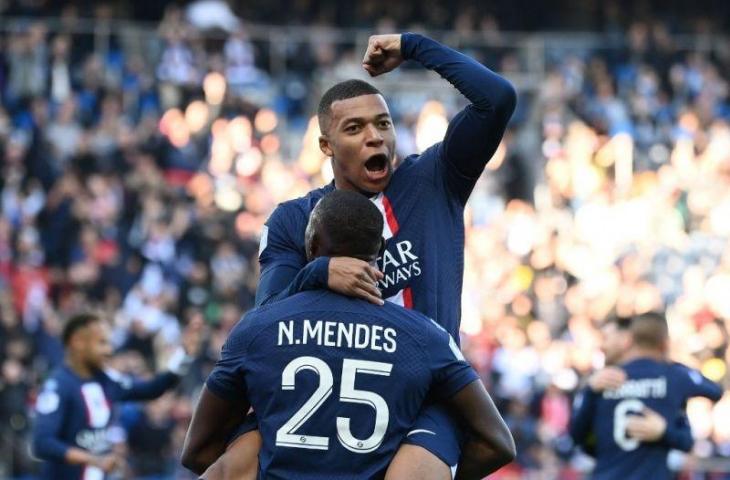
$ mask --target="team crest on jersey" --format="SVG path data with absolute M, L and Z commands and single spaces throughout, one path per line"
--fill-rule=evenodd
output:
M 60 404 L 60 398 L 57 392 L 53 390 L 45 390 L 40 393 L 36 401 L 36 411 L 41 414 L 46 415 L 55 412 L 58 408 Z

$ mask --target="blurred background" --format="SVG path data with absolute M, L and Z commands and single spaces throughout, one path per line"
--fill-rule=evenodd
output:
M 330 165 L 317 148 L 316 104 L 323 90 L 338 80 L 366 76 L 360 65 L 369 34 L 421 31 L 475 58 L 512 81 L 519 93 L 518 107 L 503 142 L 474 191 L 468 205 L 462 346 L 490 389 L 516 438 L 518 460 L 492 477 L 500 479 L 581 479 L 590 462 L 575 450 L 566 433 L 572 397 L 582 376 L 603 364 L 598 326 L 607 316 L 666 310 L 672 339 L 672 356 L 728 387 L 730 312 L 730 3 L 726 1 L 624 1 L 433 0 L 413 1 L 202 0 L 198 2 L 1 0 L 0 13 L 0 478 L 32 478 L 38 467 L 27 446 L 37 386 L 62 357 L 59 333 L 64 316 L 88 306 L 104 311 L 114 326 L 115 367 L 139 377 L 148 376 L 180 341 L 181 329 L 193 321 L 205 326 L 205 347 L 178 390 L 148 404 L 122 405 L 115 434 L 117 448 L 128 453 L 131 478 L 192 478 L 176 461 L 195 397 L 230 329 L 253 304 L 257 278 L 258 234 L 276 204 L 332 181 Z M 449 119 L 465 105 L 463 97 L 435 74 L 406 63 L 400 69 L 372 82 L 385 93 L 395 119 L 399 156 L 419 152 L 442 138 Z M 676 460 L 684 479 L 730 479 L 730 393 L 714 406 L 700 399 L 689 403 L 689 416 L 697 442 L 692 455 Z

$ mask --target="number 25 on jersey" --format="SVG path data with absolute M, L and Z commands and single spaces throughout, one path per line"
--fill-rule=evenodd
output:
M 375 425 L 373 433 L 365 439 L 356 438 L 351 431 L 349 418 L 337 417 L 336 422 L 338 440 L 347 449 L 356 453 L 368 453 L 377 449 L 383 441 L 389 421 L 389 409 L 385 400 L 379 395 L 370 391 L 354 389 L 357 374 L 390 376 L 393 364 L 363 360 L 343 359 L 341 385 L 339 398 L 342 402 L 368 405 L 375 410 Z M 332 371 L 323 360 L 310 356 L 303 356 L 293 359 L 282 371 L 282 390 L 295 390 L 295 375 L 302 370 L 311 370 L 319 376 L 319 387 L 291 418 L 277 431 L 276 446 L 322 450 L 328 450 L 330 438 L 322 436 L 295 433 L 323 404 L 332 393 L 334 381 Z

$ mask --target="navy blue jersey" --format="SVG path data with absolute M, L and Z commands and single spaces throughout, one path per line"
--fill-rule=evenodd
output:
M 402 49 L 405 58 L 412 59 L 437 72 L 449 81 L 472 102 L 451 121 L 444 139 L 419 155 L 410 155 L 396 168 L 387 189 L 372 199 L 384 215 L 386 248 L 377 264 L 386 277 L 379 284 L 385 298 L 397 304 L 417 310 L 434 319 L 458 340 L 464 256 L 464 206 L 476 182 L 498 145 L 515 105 L 515 91 L 508 82 L 472 59 L 420 35 L 403 34 Z M 260 252 L 261 277 L 257 294 L 257 304 L 269 303 L 306 289 L 326 288 L 328 259 L 322 257 L 307 265 L 304 243 L 304 234 L 310 213 L 320 198 L 334 189 L 334 183 L 302 197 L 279 205 L 268 220 L 262 236 Z
M 465 361 L 451 336 L 427 317 L 392 304 L 377 306 L 321 290 L 301 293 L 249 312 L 234 328 L 222 350 L 222 357 L 207 380 L 209 390 L 220 397 L 234 401 L 247 398 L 256 412 L 263 441 L 260 453 L 260 479 L 375 479 L 383 476 L 392 457 L 417 416 L 427 393 L 439 399 L 448 398 L 479 377 Z
M 99 468 L 65 464 L 64 458 L 69 447 L 83 448 L 93 454 L 108 454 L 111 447 L 108 436 L 108 429 L 112 421 L 113 406 L 116 401 L 153 399 L 177 383 L 178 377 L 171 373 L 164 373 L 147 382 L 138 382 L 113 372 L 99 372 L 91 378 L 85 379 L 78 376 L 68 366 L 64 365 L 55 370 L 45 382 L 36 402 L 36 418 L 33 433 L 33 446 L 34 454 L 45 461 L 42 470 L 42 478 L 48 479 L 81 480 L 103 479 L 103 473 Z
M 722 389 L 695 370 L 677 363 L 661 362 L 646 358 L 641 358 L 622 365 L 627 375 L 627 381 L 618 389 L 597 393 L 587 388 L 577 397 L 570 433 L 579 444 L 584 442 L 590 432 L 595 435 L 594 451 L 597 462 L 592 479 L 659 479 L 672 478 L 667 465 L 667 454 L 670 448 L 680 447 L 675 440 L 667 437 L 678 430 L 687 431 L 687 425 L 677 425 L 677 421 L 686 421 L 685 406 L 689 397 L 702 396 L 717 402 L 722 395 Z M 626 435 L 625 423 L 629 416 L 639 414 L 645 406 L 655 411 L 666 419 L 668 424 L 667 433 L 659 442 L 643 443 Z M 691 449 L 691 437 L 688 445 L 681 449 L 687 450 Z

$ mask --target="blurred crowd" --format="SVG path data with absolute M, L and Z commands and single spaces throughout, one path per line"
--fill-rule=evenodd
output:
M 179 7 L 168 8 L 153 37 L 159 47 L 142 52 L 108 31 L 99 54 L 99 32 L 80 34 L 72 27 L 81 14 L 76 6 L 60 10 L 60 27 L 52 31 L 33 19 L 0 37 L 0 477 L 29 477 L 36 468 L 26 445 L 37 387 L 49 370 L 63 361 L 59 333 L 64 317 L 86 307 L 102 312 L 113 325 L 116 368 L 141 377 L 149 376 L 180 341 L 181 329 L 192 322 L 205 325 L 205 343 L 192 371 L 176 391 L 146 405 L 123 405 L 115 435 L 116 448 L 127 451 L 131 478 L 187 478 L 176 460 L 195 397 L 229 330 L 253 304 L 258 274 L 258 234 L 275 204 L 332 181 L 330 165 L 317 148 L 317 123 L 310 117 L 316 72 L 351 66 L 350 53 L 333 55 L 333 46 L 290 52 L 292 78 L 277 79 L 239 24 L 211 47 Z M 730 288 L 730 50 L 686 51 L 674 44 L 670 24 L 638 21 L 624 26 L 626 45 L 593 51 L 574 44 L 568 51 L 549 51 L 548 74 L 537 90 L 521 92 L 518 113 L 468 205 L 462 348 L 487 383 L 516 438 L 519 459 L 494 478 L 578 478 L 590 463 L 573 448 L 566 434 L 572 396 L 584 375 L 603 364 L 598 327 L 606 318 L 655 310 L 667 311 L 674 358 L 729 386 Z M 389 98 L 396 122 L 400 155 L 422 150 L 442 137 L 447 121 L 463 103 L 456 95 L 451 102 L 426 102 L 418 96 Z M 689 404 L 690 420 L 698 442 L 685 467 L 709 457 L 730 457 L 729 395 L 714 407 L 698 399 Z M 490 68 L 510 72 L 510 57 L 486 48 L 475 52 Z M 98 25 L 111 18 L 112 9 L 103 3 L 93 11 Z M 499 34 L 495 19 L 472 29 Z

